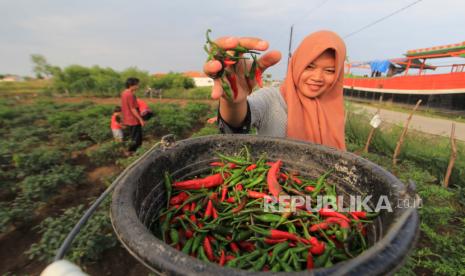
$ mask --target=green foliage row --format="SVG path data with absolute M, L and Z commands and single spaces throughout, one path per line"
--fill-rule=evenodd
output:
M 140 70 L 134 67 L 118 72 L 110 68 L 103 68 L 98 66 L 88 67 L 77 65 L 71 65 L 63 69 L 57 68 L 59 69 L 53 72 L 52 87 L 53 90 L 60 93 L 73 94 L 90 94 L 100 96 L 118 96 L 121 91 L 125 88 L 125 82 L 128 77 L 135 77 L 139 78 L 141 87 L 145 87 L 150 84 L 151 78 L 148 72 Z
M 193 79 L 189 77 L 182 75 L 184 74 L 171 72 L 169 73 L 164 75 L 158 76 L 153 77 L 153 78 L 150 83 L 150 86 L 156 89 L 170 89 L 175 88 L 188 89 L 193 88 L 195 87 L 195 83 Z
M 415 162 L 404 160 L 396 167 L 396 172 L 399 179 L 405 183 L 409 180 L 414 180 L 417 185 L 417 192 L 422 199 L 422 203 L 419 209 L 420 219 L 420 234 L 417 246 L 409 257 L 404 267 L 399 271 L 397 275 L 418 275 L 417 271 L 423 274 L 426 270 L 435 275 L 465 275 L 465 270 L 463 265 L 465 253 L 465 231 L 463 231 L 465 224 L 464 216 L 465 212 L 463 205 L 459 205 L 460 195 L 453 190 L 444 188 L 437 183 L 437 178 L 426 169 L 417 166 Z M 389 170 L 393 170 L 390 158 L 368 153 L 365 157 L 381 165 Z
M 52 196 L 56 194 L 58 187 L 66 185 L 79 185 L 84 177 L 84 169 L 79 166 L 72 166 L 68 164 L 56 166 L 40 174 L 26 176 L 15 188 L 16 196 L 13 201 L 7 202 L 0 204 L 0 221 L 2 221 L 2 227 L 0 227 L 0 232 L 4 231 L 9 223 L 16 222 L 23 222 L 32 219 L 35 215 L 35 211 L 38 207 L 46 202 Z
M 415 163 L 415 165 L 428 171 L 437 178 L 439 184 L 443 182 L 450 158 L 451 151 L 450 146 L 449 139 L 444 137 L 433 137 L 409 130 L 406 135 L 400 153 L 397 158 L 400 160 L 409 160 Z M 348 144 L 351 144 L 351 150 L 359 150 L 364 148 L 369 133 L 371 128 L 369 124 L 370 119 L 367 115 L 350 113 L 346 123 L 346 139 Z M 381 127 L 381 129 L 376 130 L 370 145 L 369 151 L 380 154 L 385 156 L 392 157 L 398 140 L 403 129 L 399 126 Z M 458 187 L 465 188 L 465 160 L 461 158 L 457 158 L 450 180 L 451 185 Z M 465 156 L 465 148 L 463 144 L 457 143 L 457 156 Z
M 163 90 L 162 93 L 162 97 L 165 98 L 186 99 L 211 99 L 211 87 L 195 87 L 197 88 L 187 89 L 179 89 L 179 88 Z
M 49 64 L 44 56 L 36 54 L 32 54 L 31 59 L 34 65 L 34 71 L 38 78 L 51 77 L 52 81 L 51 89 L 56 92 L 69 94 L 81 94 L 101 96 L 118 96 L 121 91 L 125 88 L 125 81 L 130 77 L 137 77 L 140 81 L 140 86 L 143 90 L 147 87 L 159 89 L 181 88 L 185 89 L 194 88 L 195 84 L 192 78 L 176 73 L 171 72 L 165 75 L 153 77 L 147 72 L 134 67 L 129 68 L 121 72 L 116 71 L 111 68 L 103 68 L 99 66 L 87 67 L 79 65 L 72 65 L 62 68 Z
M 72 246 L 65 258 L 73 262 L 79 263 L 87 261 L 95 261 L 99 259 L 103 251 L 116 245 L 117 241 L 112 231 L 110 219 L 107 212 L 110 204 L 110 200 L 106 200 L 102 205 L 99 210 L 95 213 L 81 230 L 73 242 Z M 56 251 L 61 245 L 66 237 L 85 212 L 84 204 L 65 210 L 63 214 L 57 217 L 49 217 L 42 221 L 37 227 L 38 231 L 41 235 L 41 239 L 36 243 L 32 244 L 29 250 L 25 252 L 31 259 L 38 259 L 44 261 L 51 261 L 55 255 Z
M 211 107 L 207 104 L 199 103 L 188 103 L 185 107 L 175 104 L 164 104 L 158 103 L 150 106 L 154 112 L 154 118 L 151 119 L 144 129 L 148 133 L 152 133 L 159 137 L 168 134 L 174 134 L 179 138 L 185 138 L 187 134 L 191 133 L 193 128 L 197 127 L 204 123 L 206 119 L 206 115 L 210 112 Z

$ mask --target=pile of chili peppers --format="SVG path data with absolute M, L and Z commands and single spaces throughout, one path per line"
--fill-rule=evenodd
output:
M 328 267 L 338 262 L 353 258 L 367 248 L 366 235 L 366 228 L 376 214 L 367 213 L 363 211 L 344 213 L 325 208 L 313 213 L 304 209 L 297 209 L 293 212 L 265 212 L 263 205 L 266 196 L 293 195 L 311 195 L 314 199 L 317 195 L 336 196 L 335 186 L 325 181 L 332 171 L 325 173 L 316 179 L 307 179 L 294 172 L 284 170 L 282 161 L 268 162 L 265 154 L 257 160 L 252 159 L 248 149 L 244 148 L 237 156 L 228 156 L 218 153 L 219 161 L 211 163 L 211 174 L 183 181 L 172 181 L 168 173 L 165 173 L 165 184 L 168 194 L 167 206 L 160 212 L 158 228 L 153 232 L 165 242 L 186 254 L 204 261 L 230 267 L 254 271 L 299 271 L 321 267 Z
M 242 63 L 244 67 L 245 77 L 250 80 L 255 80 L 259 87 L 263 87 L 262 75 L 262 71 L 258 65 L 257 60 L 257 56 L 261 54 L 256 51 L 250 50 L 241 46 L 237 46 L 234 48 L 228 49 L 224 49 L 220 47 L 213 41 L 209 38 L 210 29 L 208 29 L 206 33 L 206 44 L 204 45 L 204 49 L 208 55 L 207 61 L 214 60 L 221 62 L 222 66 L 222 70 L 213 77 L 222 79 L 222 87 L 228 100 L 236 99 L 238 94 L 237 77 L 238 72 L 237 68 L 241 59 L 250 59 L 244 54 L 249 54 L 253 61 L 249 70 L 247 70 L 246 62 Z

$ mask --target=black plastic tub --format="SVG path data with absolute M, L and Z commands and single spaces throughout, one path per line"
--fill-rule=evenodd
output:
M 305 175 L 316 177 L 331 168 L 335 169 L 328 181 L 337 183 L 338 193 L 363 196 L 372 195 L 370 205 L 374 207 L 379 196 L 386 195 L 394 212 L 383 210 L 368 231 L 369 249 L 357 257 L 328 268 L 317 269 L 310 271 L 278 274 L 307 275 L 312 273 L 316 275 L 381 275 L 392 274 L 400 267 L 415 244 L 419 227 L 419 219 L 416 205 L 419 200 L 410 186 L 410 190 L 394 176 L 382 168 L 371 162 L 353 154 L 318 145 L 285 139 L 262 137 L 251 135 L 216 135 L 179 141 L 166 148 L 154 149 L 120 177 L 113 195 L 111 210 L 111 217 L 114 230 L 120 241 L 133 256 L 154 272 L 172 275 L 238 275 L 263 274 L 267 272 L 253 273 L 242 270 L 227 268 L 197 260 L 171 247 L 153 235 L 150 230 L 157 222 L 155 218 L 162 206 L 166 206 L 166 196 L 163 181 L 164 172 L 168 171 L 174 178 L 179 178 L 196 175 L 207 170 L 211 161 L 216 160 L 215 153 L 235 154 L 245 145 L 249 146 L 252 155 L 257 157 L 265 151 L 270 160 L 283 159 L 284 166 L 299 171 Z

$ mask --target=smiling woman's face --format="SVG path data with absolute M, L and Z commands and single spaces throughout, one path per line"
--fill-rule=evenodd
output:
M 327 50 L 319 56 L 308 65 L 302 73 L 299 80 L 298 85 L 299 91 L 307 97 L 316 97 L 318 96 L 330 88 L 335 80 L 336 76 L 335 59 L 335 54 L 333 50 Z

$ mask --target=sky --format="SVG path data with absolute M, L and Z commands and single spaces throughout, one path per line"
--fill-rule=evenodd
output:
M 271 49 L 279 50 L 284 54 L 281 62 L 268 70 L 276 80 L 285 76 L 291 24 L 293 28 L 292 50 L 306 35 L 321 29 L 333 30 L 345 39 L 349 61 L 363 61 L 401 57 L 408 50 L 465 41 L 465 0 L 423 0 L 381 22 L 350 36 L 346 36 L 418 0 L 251 0 L 217 1 L 203 0 L 191 1 L 171 0 L 167 1 L 153 0 L 128 1 L 124 0 L 82 0 L 76 1 L 48 0 L 0 0 L 0 74 L 13 74 L 33 76 L 31 54 L 42 54 L 51 65 L 64 67 L 74 64 L 89 66 L 97 65 L 122 70 L 133 66 L 151 73 L 201 71 L 206 58 L 203 48 L 206 29 L 212 29 L 212 38 L 226 35 L 259 37 L 268 41 Z

